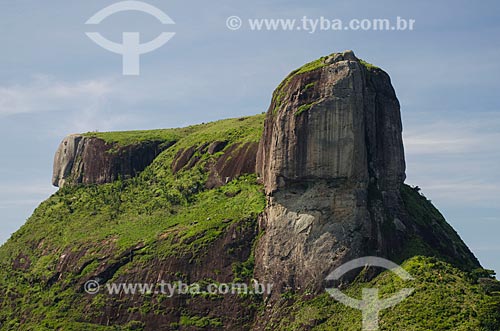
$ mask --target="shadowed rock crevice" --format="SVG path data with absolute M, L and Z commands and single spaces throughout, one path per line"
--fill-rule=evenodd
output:
M 256 161 L 256 157 L 258 146 L 258 142 L 235 143 L 228 146 L 228 141 L 217 141 L 212 143 L 205 143 L 199 146 L 192 146 L 188 148 L 181 148 L 177 153 L 172 163 L 171 169 L 174 174 L 180 171 L 185 171 L 191 169 L 202 160 L 203 156 L 207 154 L 214 157 L 209 159 L 205 166 L 208 176 L 205 186 L 208 189 L 219 187 L 244 174 L 251 174 L 255 173 Z

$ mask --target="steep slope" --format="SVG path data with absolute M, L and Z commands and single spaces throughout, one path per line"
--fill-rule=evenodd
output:
M 255 310 L 254 297 L 186 295 L 170 299 L 165 296 L 86 294 L 82 289 L 86 281 L 96 279 L 103 284 L 112 282 L 155 283 L 160 280 L 173 283 L 180 280 L 187 283 L 229 282 L 246 276 L 245 261 L 251 259 L 252 242 L 257 234 L 257 217 L 264 207 L 264 196 L 254 174 L 245 174 L 242 170 L 255 167 L 255 154 L 262 130 L 263 115 L 222 121 L 191 127 L 175 144 L 163 152 L 137 177 L 101 185 L 65 186 L 38 207 L 28 221 L 0 250 L 0 294 L 0 323 L 2 330 L 116 330 L 111 325 L 122 325 L 124 330 L 146 324 L 148 330 L 169 329 L 176 326 L 187 327 L 191 324 L 212 326 L 223 325 L 228 328 L 239 329 L 250 324 Z M 213 184 L 220 171 L 227 177 L 238 176 L 223 186 Z M 225 161 L 233 158 L 248 166 L 228 169 Z M 109 140 L 120 138 L 128 133 L 99 134 L 99 139 Z M 247 161 L 248 146 L 254 144 L 254 152 Z M 189 148 L 196 150 L 188 157 L 182 157 Z
M 362 275 L 343 291 L 351 297 L 361 299 L 362 288 L 378 288 L 382 299 L 391 297 L 399 288 L 410 287 L 415 289 L 413 295 L 392 308 L 381 312 L 379 322 L 379 331 L 399 331 L 403 330 L 422 331 L 442 331 L 446 330 L 461 331 L 500 330 L 500 299 L 498 282 L 495 290 L 486 291 L 484 286 L 478 283 L 468 274 L 438 259 L 425 257 L 415 257 L 405 261 L 402 265 L 415 279 L 414 281 L 403 281 L 388 270 L 371 281 L 367 281 Z M 263 329 L 267 330 L 300 331 L 306 330 L 323 331 L 361 331 L 361 311 L 337 303 L 326 293 L 316 296 L 307 293 L 302 295 L 287 291 L 275 305 L 270 320 Z
M 221 121 L 179 129 L 85 134 L 65 138 L 55 158 L 55 184 L 62 186 L 58 192 L 40 205 L 22 228 L 0 248 L 0 330 L 360 330 L 360 312 L 341 305 L 324 293 L 323 278 L 331 269 L 350 258 L 370 254 L 388 257 L 404 266 L 415 278 L 415 293 L 402 304 L 382 313 L 381 330 L 500 330 L 499 288 L 490 271 L 481 269 L 477 260 L 432 204 L 414 188 L 404 185 L 404 163 L 399 106 L 387 74 L 346 52 L 323 57 L 291 73 L 275 91 L 268 114 Z M 238 282 L 252 283 L 252 278 L 275 285 L 270 293 L 231 294 L 187 293 L 171 296 L 157 292 L 158 286 L 131 294 L 109 294 L 104 290 L 111 284 L 197 283 L 202 285 Z M 377 286 L 385 296 L 406 285 L 389 274 L 363 270 L 344 291 L 355 296 L 363 286 Z M 96 294 L 85 293 L 87 281 L 97 281 L 102 289 Z

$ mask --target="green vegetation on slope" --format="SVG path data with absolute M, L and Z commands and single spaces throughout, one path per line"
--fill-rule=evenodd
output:
M 407 242 L 405 249 L 401 252 L 399 261 L 418 255 L 425 255 L 435 257 L 448 262 L 464 270 L 471 270 L 475 268 L 475 264 L 472 264 L 476 259 L 467 249 L 464 243 L 454 229 L 448 224 L 443 216 L 426 197 L 419 193 L 419 187 L 413 188 L 407 185 L 403 185 L 401 189 L 401 193 L 406 209 L 414 223 L 418 224 L 425 232 L 427 243 L 420 237 L 416 236 Z M 451 260 L 448 256 L 453 256 L 458 254 L 464 258 Z M 446 236 L 446 242 L 438 239 Z M 430 246 L 429 242 L 433 243 Z
M 469 262 L 475 258 L 465 251 L 458 252 L 465 258 L 451 260 L 446 253 L 452 250 L 465 247 L 458 235 L 428 199 L 419 193 L 419 189 L 404 184 L 401 189 L 402 197 L 410 217 L 426 231 L 427 240 L 431 240 L 434 233 L 447 237 L 449 242 L 435 242 L 432 247 L 420 237 L 416 236 L 407 242 L 395 260 L 414 277 L 414 281 L 403 281 L 388 270 L 369 281 L 365 279 L 366 272 L 361 272 L 357 279 L 342 291 L 354 298 L 361 299 L 362 288 L 379 288 L 380 298 L 388 298 L 403 288 L 414 288 L 412 295 L 396 306 L 383 311 L 380 316 L 380 331 L 446 331 L 500 331 L 500 283 L 492 278 L 494 271 L 474 268 Z M 361 330 L 361 312 L 337 302 L 326 292 L 321 294 L 285 292 L 281 300 L 272 310 L 273 319 L 267 326 L 267 330 L 300 331 L 304 330 L 323 331 L 354 331 Z
M 483 287 L 477 283 L 477 279 L 447 263 L 428 257 L 414 257 L 404 262 L 401 266 L 412 275 L 414 280 L 405 282 L 389 271 L 384 272 L 370 282 L 363 281 L 361 276 L 344 291 L 347 295 L 360 300 L 362 288 L 378 288 L 381 300 L 390 297 L 403 288 L 414 288 L 414 292 L 397 306 L 381 311 L 379 325 L 381 331 L 398 331 L 402 330 L 423 331 L 442 331 L 446 330 L 461 331 L 496 331 L 500 329 L 500 292 L 487 293 Z M 361 331 L 361 312 L 337 302 L 326 293 L 315 297 L 308 295 L 290 294 L 284 297 L 278 306 L 275 316 L 284 317 L 273 321 L 267 326 L 267 330 L 300 331 L 304 330 L 325 331 Z
M 109 282 L 159 260 L 175 256 L 189 256 L 196 266 L 213 243 L 232 225 L 240 227 L 255 226 L 257 216 L 265 207 L 264 194 L 254 175 L 242 176 L 219 188 L 207 190 L 204 185 L 207 179 L 206 162 L 221 155 L 199 155 L 201 161 L 192 168 L 173 174 L 171 170 L 172 161 L 180 149 L 215 141 L 229 141 L 228 149 L 233 143 L 258 141 L 261 137 L 264 115 L 246 118 L 226 120 L 179 129 L 129 132 L 90 133 L 109 142 L 125 145 L 148 140 L 176 141 L 175 145 L 161 153 L 151 165 L 137 177 L 108 184 L 63 188 L 38 207 L 27 222 L 0 250 L 0 330 L 49 330 L 80 331 L 141 330 L 147 317 L 164 314 L 161 298 L 146 298 L 128 311 L 135 318 L 121 326 L 106 326 L 88 323 L 100 318 L 103 310 L 113 304 L 116 309 L 126 304 L 126 299 L 108 298 L 102 294 L 90 297 L 78 290 L 77 285 L 97 271 L 103 261 L 119 263 L 124 255 L 134 252 L 134 259 L 124 267 L 117 267 Z M 499 331 L 500 302 L 497 282 L 489 278 L 487 289 L 479 284 L 477 276 L 488 277 L 492 272 L 480 269 L 470 273 L 460 270 L 460 261 L 447 261 L 439 251 L 447 252 L 445 245 L 432 247 L 415 237 L 400 254 L 403 265 L 416 279 L 410 283 L 404 283 L 386 271 L 369 282 L 360 277 L 345 290 L 351 296 L 359 296 L 362 287 L 378 287 L 383 295 L 389 296 L 402 287 L 414 287 L 415 291 L 406 301 L 381 313 L 381 330 L 432 331 L 448 330 Z M 361 320 L 360 312 L 337 303 L 326 293 L 319 296 L 287 292 L 273 309 L 275 317 L 267 327 L 271 330 L 360 330 Z M 414 189 L 404 185 L 402 193 L 408 211 L 415 222 L 433 231 L 446 232 L 452 242 L 461 240 L 431 203 Z M 169 326 L 174 329 L 182 327 L 204 329 L 224 327 L 220 316 L 206 317 L 183 309 L 177 322 Z M 239 281 L 253 276 L 254 255 L 250 254 L 249 258 L 232 265 L 234 279 Z M 74 260 L 65 262 L 71 268 L 60 275 L 55 272 L 66 256 L 75 256 Z M 260 302 L 249 300 L 246 304 L 258 306 Z M 218 296 L 209 297 L 205 300 L 220 300 Z
M 256 116 L 221 120 L 213 122 L 189 126 L 182 128 L 147 130 L 121 131 L 109 132 L 88 132 L 83 136 L 100 138 L 108 143 L 116 143 L 122 146 L 148 141 L 159 141 L 172 142 L 182 139 L 185 145 L 189 145 L 189 141 L 193 142 L 212 141 L 217 138 L 235 142 L 238 141 L 258 141 L 262 130 L 258 125 L 263 122 L 263 118 L 260 114 Z M 244 128 L 245 124 L 250 127 Z
M 287 86 L 290 82 L 292 78 L 298 75 L 320 69 L 326 66 L 325 60 L 329 57 L 325 56 L 308 63 L 297 69 L 291 72 L 278 86 L 273 93 L 273 98 L 275 105 L 273 111 L 275 114 L 282 105 L 284 96 L 285 96 L 285 91 Z M 308 85 L 303 89 L 305 90 L 314 86 L 314 83 Z
M 207 179 L 206 163 L 224 153 L 200 155 L 201 159 L 193 168 L 173 174 L 171 168 L 172 161 L 180 149 L 215 141 L 228 141 L 228 147 L 235 143 L 259 141 L 261 135 L 264 115 L 226 120 L 191 127 L 187 129 L 162 130 L 153 132 L 114 133 L 93 133 L 111 142 L 128 144 L 149 139 L 157 139 L 161 132 L 161 139 L 169 139 L 174 136 L 177 143 L 162 153 L 137 177 L 102 185 L 64 187 L 40 205 L 26 223 L 0 250 L 0 330 L 20 329 L 27 330 L 55 330 L 63 326 L 65 330 L 127 330 L 137 326 L 109 327 L 93 326 L 84 322 L 96 317 L 104 302 L 101 295 L 94 296 L 89 304 L 87 296 L 77 291 L 75 284 L 95 273 L 103 261 L 119 262 L 122 256 L 134 251 L 135 258 L 128 268 L 140 266 L 150 260 L 189 254 L 195 264 L 206 252 L 205 248 L 221 236 L 231 224 L 255 223 L 258 215 L 264 209 L 265 200 L 262 188 L 256 181 L 255 175 L 242 176 L 219 188 L 207 190 L 204 185 Z M 64 256 L 74 256 L 72 269 L 62 275 L 62 280 L 54 283 L 53 277 L 59 277 L 56 271 Z M 209 322 L 213 324 L 215 320 L 200 319 L 195 324 Z M 191 323 L 194 318 L 184 319 L 180 323 Z M 122 271 L 118 269 L 113 277 L 118 277 Z
M 359 59 L 360 62 L 367 70 L 371 70 L 380 69 L 380 68 L 376 66 L 361 59 Z
M 108 143 L 118 144 L 120 146 L 125 146 L 137 143 L 152 141 L 156 141 L 173 142 L 177 141 L 184 136 L 188 135 L 191 133 L 196 132 L 196 126 L 193 126 L 185 128 L 167 129 L 147 130 L 124 131 L 106 132 L 89 132 L 82 135 L 88 137 L 93 137 L 101 139 Z
M 328 65 L 326 62 L 326 60 L 337 53 L 333 53 L 331 54 L 320 58 L 310 62 L 291 72 L 278 86 L 273 93 L 273 98 L 274 104 L 273 115 L 280 109 L 283 104 L 286 92 L 286 88 L 294 77 L 298 75 L 313 71 L 318 70 Z M 360 64 L 364 66 L 367 70 L 372 71 L 380 68 L 361 59 L 359 59 Z M 303 108 L 298 110 L 295 114 L 297 116 L 308 110 L 310 107 L 310 105 L 302 105 Z M 306 85 L 301 92 L 304 92 L 310 88 L 314 86 L 314 82 Z M 305 106 L 309 106 L 306 109 Z
M 74 187 L 64 187 L 41 205 L 27 222 L 0 251 L 0 258 L 8 250 L 11 257 L 17 253 L 10 250 L 23 244 L 27 246 L 41 244 L 38 248 L 49 250 L 53 248 L 69 245 L 73 247 L 103 240 L 112 239 L 117 246 L 125 249 L 142 241 L 154 241 L 159 231 L 187 222 L 195 224 L 184 235 L 195 235 L 197 227 L 200 232 L 222 220 L 212 216 L 210 221 L 198 222 L 208 214 L 233 219 L 241 219 L 245 216 L 260 211 L 263 201 L 260 190 L 252 176 L 244 178 L 216 190 L 205 190 L 204 185 L 207 175 L 203 162 L 199 162 L 194 168 L 173 175 L 170 166 L 179 149 L 214 141 L 227 140 L 230 144 L 239 142 L 258 141 L 262 132 L 263 114 L 249 118 L 225 120 L 197 126 L 189 135 L 183 137 L 176 145 L 159 155 L 150 166 L 137 177 L 127 180 L 118 180 L 110 184 Z M 229 190 L 236 190 L 232 186 L 238 186 L 239 195 L 228 197 L 225 193 Z M 115 141 L 123 141 L 117 133 L 108 133 Z M 203 155 L 202 161 L 219 156 Z M 102 133 L 100 137 L 107 137 L 107 133 Z

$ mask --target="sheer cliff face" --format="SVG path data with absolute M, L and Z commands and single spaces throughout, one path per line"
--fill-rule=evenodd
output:
M 297 289 L 320 288 L 323 280 L 334 268 L 351 259 L 368 255 L 393 257 L 413 229 L 402 202 L 400 189 L 405 177 L 405 166 L 399 104 L 388 75 L 381 70 L 361 61 L 349 51 L 320 59 L 292 72 L 276 90 L 266 118 L 263 136 L 258 150 L 257 171 L 264 183 L 268 204 L 260 222 L 265 232 L 257 247 L 257 276 L 266 281 L 273 282 L 279 291 L 288 288 Z
M 82 184 L 86 185 L 110 183 L 120 178 L 126 179 L 136 176 L 146 168 L 162 152 L 176 145 L 176 140 L 156 140 L 142 141 L 125 145 L 121 145 L 114 143 L 109 143 L 99 138 L 76 134 L 65 137 L 58 147 L 54 159 L 52 183 L 57 187 Z M 212 155 L 219 153 L 219 157 L 206 165 L 206 170 L 209 175 L 205 186 L 210 189 L 221 186 L 243 174 L 254 173 L 258 142 L 250 142 L 230 144 L 226 141 L 214 141 L 182 148 L 178 152 L 171 166 L 173 173 L 193 168 L 205 154 Z
M 320 59 L 313 70 L 291 74 L 276 90 L 266 119 L 263 138 L 260 145 L 257 170 L 265 179 L 266 192 L 271 193 L 295 181 L 334 180 L 344 180 L 354 184 L 365 186 L 369 179 L 376 180 L 386 190 L 398 189 L 405 177 L 405 167 L 399 104 L 387 74 L 378 68 L 369 69 L 358 60 L 351 51 Z
M 82 184 L 101 184 L 111 182 L 119 178 L 129 178 L 134 176 L 146 168 L 159 153 L 169 146 L 160 141 L 148 141 L 126 146 L 116 146 L 98 138 L 75 134 L 65 137 L 59 146 L 54 158 L 53 174 L 52 182 L 54 186 L 61 187 L 65 185 Z

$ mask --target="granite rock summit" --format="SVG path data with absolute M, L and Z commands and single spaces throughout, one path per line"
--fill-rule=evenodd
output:
M 95 137 L 77 134 L 73 134 L 64 138 L 60 144 L 54 158 L 52 184 L 57 187 L 63 187 L 64 185 L 87 184 L 99 184 L 108 183 L 120 178 L 128 178 L 133 177 L 146 168 L 154 159 L 160 153 L 172 144 L 161 141 L 147 141 L 125 146 L 109 143 L 101 139 Z
M 442 253 L 475 265 L 477 261 L 453 231 L 433 232 L 417 223 L 407 211 L 401 192 L 405 178 L 405 164 L 399 103 L 389 77 L 384 71 L 357 58 L 351 50 L 320 58 L 292 72 L 276 89 L 266 117 L 263 135 L 258 150 L 257 169 L 265 188 L 268 203 L 259 223 L 264 233 L 258 245 L 257 274 L 261 279 L 277 284 L 281 293 L 285 290 L 320 289 L 325 278 L 336 267 L 355 258 L 372 255 L 398 260 L 411 238 L 417 237 L 432 245 L 438 242 L 447 243 Z

